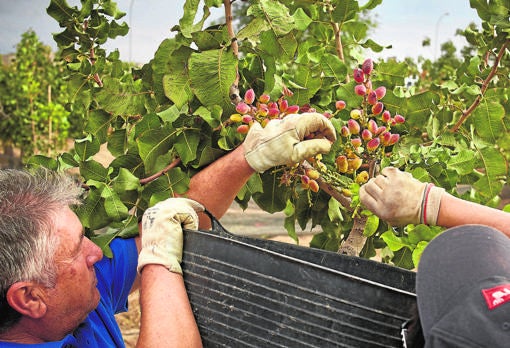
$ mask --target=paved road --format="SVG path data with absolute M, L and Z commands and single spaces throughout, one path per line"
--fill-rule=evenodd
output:
M 235 234 L 254 237 L 274 239 L 289 242 L 294 242 L 288 235 L 287 230 L 283 227 L 285 216 L 283 212 L 279 212 L 271 214 L 261 210 L 255 203 L 250 202 L 247 209 L 243 211 L 241 207 L 235 201 L 230 208 L 220 221 L 223 226 L 230 232 Z M 301 227 L 297 226 L 296 231 L 301 241 L 300 244 L 307 246 L 313 234 L 318 232 L 317 227 L 313 230 L 308 229 L 305 231 L 301 231 Z

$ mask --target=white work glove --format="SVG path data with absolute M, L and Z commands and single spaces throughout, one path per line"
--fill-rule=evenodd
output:
M 394 226 L 404 226 L 410 224 L 418 224 L 422 223 L 430 225 L 436 225 L 440 204 L 441 197 L 445 190 L 430 183 L 423 183 L 416 179 L 409 173 L 401 171 L 393 167 L 387 167 L 382 170 L 380 174 L 370 180 L 360 188 L 359 194 L 361 203 L 369 210 L 383 220 Z
M 336 140 L 336 133 L 332 124 L 324 115 L 317 113 L 290 114 L 282 119 L 275 119 L 270 121 L 264 129 L 257 121 L 251 126 L 243 144 L 245 151 L 245 157 L 249 165 L 256 171 L 261 173 L 270 168 L 275 166 L 289 164 L 298 163 L 307 158 L 326 153 L 330 151 L 332 143 Z
M 204 207 L 198 202 L 184 198 L 170 198 L 158 203 L 144 212 L 142 219 L 142 248 L 138 260 L 138 265 L 137 269 L 140 274 L 145 265 L 152 264 L 164 265 L 169 271 L 182 274 L 182 270 L 180 264 L 182 260 L 183 237 L 182 228 L 194 230 L 198 229 L 198 217 L 197 212 L 204 211 Z

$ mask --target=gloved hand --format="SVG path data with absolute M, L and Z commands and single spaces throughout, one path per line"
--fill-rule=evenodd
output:
M 244 141 L 245 157 L 249 165 L 256 171 L 261 173 L 270 168 L 279 165 L 298 163 L 305 159 L 320 153 L 322 154 L 330 151 L 332 142 L 336 141 L 336 133 L 332 124 L 324 115 L 317 113 L 305 113 L 301 114 L 293 114 L 280 119 L 271 120 L 264 129 L 259 123 L 254 123 L 251 127 Z
M 381 173 L 361 187 L 359 193 L 361 203 L 381 219 L 386 221 L 393 226 L 404 226 L 408 224 L 417 224 L 424 223 L 430 225 L 436 225 L 440 204 L 441 197 L 445 190 L 428 183 L 424 183 L 412 177 L 410 173 L 404 172 L 392 167 L 385 167 Z
M 146 210 L 142 218 L 142 248 L 138 260 L 138 265 L 137 270 L 140 273 L 145 265 L 150 264 L 158 264 L 167 267 L 169 271 L 182 274 L 180 263 L 182 259 L 183 237 L 182 228 L 196 230 L 198 227 L 198 217 L 197 212 L 204 211 L 204 207 L 198 202 L 184 198 L 170 198 L 156 204 L 152 207 Z

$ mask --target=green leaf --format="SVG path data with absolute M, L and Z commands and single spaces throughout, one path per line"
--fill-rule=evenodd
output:
M 31 156 L 27 162 L 27 165 L 32 166 L 40 166 L 53 170 L 58 170 L 58 164 L 57 160 L 41 155 L 33 155 L 35 156 Z
M 263 18 L 267 21 L 269 26 L 276 37 L 287 34 L 295 28 L 294 17 L 290 16 L 288 8 L 283 4 L 277 1 L 271 0 L 261 0 L 248 8 L 247 16 L 253 16 L 257 18 Z
M 87 160 L 99 152 L 100 148 L 100 143 L 98 139 L 89 135 L 88 137 L 81 139 L 75 139 L 74 149 L 77 155 L 82 162 Z
M 194 113 L 195 115 L 199 115 L 210 127 L 214 128 L 218 127 L 221 123 L 221 119 L 222 111 L 220 107 L 218 106 L 213 106 L 208 109 L 204 107 L 199 107 Z
M 256 193 L 262 193 L 263 191 L 263 184 L 260 175 L 252 175 L 248 181 L 238 193 L 237 196 L 241 200 L 248 196 L 248 197 L 253 195 Z
M 119 36 L 126 36 L 129 31 L 129 26 L 124 22 L 121 24 L 117 23 L 116 21 L 112 21 L 109 26 L 108 31 L 107 30 L 108 37 L 113 39 Z
M 294 35 L 290 34 L 286 36 L 280 37 L 276 36 L 273 31 L 267 31 L 260 34 L 260 43 L 257 48 L 262 51 L 274 57 L 284 60 L 288 60 L 293 59 L 297 48 L 297 42 Z
M 385 49 L 389 49 L 393 47 L 391 46 L 393 45 L 383 46 L 377 43 L 371 39 L 369 39 L 367 40 L 360 45 L 365 48 L 369 48 L 373 51 L 376 52 L 380 52 Z
M 195 24 L 194 23 L 195 18 L 198 12 L 198 6 L 200 2 L 199 0 L 186 0 L 184 6 L 184 13 L 182 17 L 179 21 L 180 29 L 181 27 L 181 32 L 184 37 L 191 38 L 191 33 L 197 31 L 201 28 L 203 23 L 210 14 L 208 7 L 203 7 L 203 16 L 201 20 Z
M 460 151 L 456 155 L 452 155 L 448 162 L 448 168 L 455 170 L 459 175 L 467 175 L 473 172 L 475 164 L 475 154 L 471 151 L 465 149 Z
M 413 250 L 412 257 L 413 263 L 415 268 L 418 267 L 419 263 L 419 261 L 423 252 L 427 246 L 428 244 L 428 242 L 424 241 L 420 241 L 417 245 L 415 249 Z
M 106 181 L 108 174 L 108 169 L 104 167 L 98 162 L 94 160 L 89 159 L 89 160 L 81 162 L 79 167 L 81 176 L 87 181 L 89 180 L 100 181 Z
M 214 50 L 197 53 L 193 53 L 190 58 L 189 63 L 190 68 L 189 73 L 191 83 L 191 87 L 194 93 L 203 105 L 207 107 L 219 105 L 224 109 L 232 109 L 230 98 L 230 89 L 236 77 L 237 61 L 230 50 L 222 49 L 220 50 Z
M 198 49 L 198 50 L 203 51 L 214 49 L 219 49 L 230 41 L 226 25 L 217 25 L 208 28 L 202 31 L 194 32 L 192 34 L 192 38 Z
M 347 75 L 347 67 L 344 62 L 341 61 L 338 56 L 331 54 L 327 53 L 322 55 L 321 64 L 322 69 L 325 77 L 333 77 L 336 81 L 338 85 L 342 84 L 344 82 Z
M 359 6 L 357 0 L 344 0 L 336 2 L 336 7 L 332 13 L 332 17 L 334 21 L 340 24 L 355 19 L 359 10 Z
M 173 168 L 157 179 L 150 182 L 144 186 L 143 194 L 144 200 L 153 204 L 167 198 L 172 197 L 178 194 L 184 194 L 189 188 L 189 183 L 190 179 L 186 173 L 180 168 Z
M 102 10 L 99 12 L 102 12 L 109 16 L 110 16 L 118 20 L 119 19 L 125 16 L 125 13 L 119 10 L 115 2 L 111 1 L 107 1 L 103 2 Z
M 369 1 L 365 3 L 361 8 L 360 6 L 360 10 L 364 11 L 365 10 L 371 10 L 378 6 L 378 5 L 382 4 L 383 0 L 369 0 Z
M 99 235 L 92 236 L 91 239 L 94 243 L 100 247 L 104 255 L 105 256 L 109 258 L 113 258 L 113 253 L 109 246 L 109 245 L 113 239 L 117 237 L 119 231 L 115 231 L 115 232 L 99 234 Z
M 294 18 L 295 24 L 296 29 L 302 31 L 306 30 L 312 21 L 312 20 L 301 7 L 296 10 L 292 16 Z
M 397 251 L 403 248 L 408 246 L 408 242 L 407 244 L 401 237 L 397 237 L 393 232 L 394 231 L 387 231 L 381 235 L 381 237 L 387 245 L 392 251 Z
M 172 101 L 178 108 L 180 108 L 193 99 L 193 93 L 191 89 L 191 82 L 190 77 L 186 68 L 189 58 L 192 52 L 189 48 L 184 47 L 172 52 L 170 58 L 164 67 L 164 75 L 162 80 L 164 93 L 166 97 Z
M 113 221 L 120 221 L 128 216 L 129 216 L 128 209 L 123 203 L 119 197 L 112 191 L 105 199 L 105 209 L 109 217 L 111 217 Z M 107 191 L 104 189 L 103 193 Z
M 366 38 L 369 27 L 368 27 L 367 23 L 359 21 L 351 21 L 343 25 L 343 29 L 352 32 L 353 39 L 357 42 L 362 40 Z M 365 44 L 361 44 L 361 46 L 366 48 Z
M 316 72 L 311 69 L 304 67 L 299 67 L 292 77 L 292 79 L 289 83 L 293 90 L 294 94 L 289 100 L 293 103 L 299 105 L 303 105 L 309 102 L 309 100 L 318 92 L 322 85 L 322 80 L 318 72 Z
M 112 116 L 108 113 L 103 110 L 98 109 L 90 111 L 87 123 L 85 127 L 85 131 L 90 133 L 94 135 L 100 143 L 104 143 L 106 140 L 112 118 Z
M 111 133 L 108 138 L 107 148 L 112 155 L 116 157 L 124 154 L 126 150 L 128 141 L 127 136 L 126 129 L 117 129 Z
M 279 180 L 276 174 L 273 174 L 265 172 L 263 175 L 261 175 L 263 191 L 266 194 L 262 194 L 258 192 L 253 194 L 253 198 L 257 205 L 261 207 L 266 211 L 270 213 L 278 212 L 283 210 L 286 206 L 286 202 L 288 198 L 289 194 L 283 187 L 279 185 Z
M 255 18 L 250 22 L 238 32 L 237 36 L 238 40 L 243 40 L 247 39 L 251 41 L 258 41 L 260 33 L 269 30 L 269 26 L 267 22 L 262 18 Z
M 144 164 L 145 168 L 147 174 L 154 173 L 156 166 L 156 162 L 159 156 L 167 154 L 173 144 L 172 135 L 167 130 L 159 129 L 147 132 L 140 136 L 136 141 L 138 146 L 139 154 Z
M 341 210 L 342 206 L 340 204 L 336 199 L 332 198 L 330 198 L 328 202 L 328 217 L 331 222 L 340 222 L 344 220 L 343 215 L 342 217 Z
M 336 91 L 336 98 L 339 100 L 344 100 L 349 108 L 349 109 L 354 108 L 357 106 L 355 105 L 360 105 L 363 98 L 357 95 L 356 95 L 354 91 L 354 87 L 357 83 L 353 80 L 348 83 L 343 84 L 339 86 L 339 87 Z
M 386 85 L 391 86 L 405 85 L 405 79 L 408 75 L 409 68 L 406 62 L 398 63 L 394 61 L 389 61 L 387 62 L 381 62 L 377 64 L 377 78 Z
M 136 138 L 147 134 L 149 135 L 154 131 L 161 130 L 161 123 L 160 119 L 158 115 L 154 113 L 150 113 L 145 115 L 144 116 L 136 125 L 135 134 Z
M 417 225 L 413 228 L 408 231 L 408 238 L 409 242 L 413 245 L 419 245 L 419 243 L 423 241 L 428 242 L 432 240 L 438 233 L 438 231 L 432 227 L 421 224 Z
M 141 81 L 133 81 L 132 78 L 123 80 L 122 83 L 117 79 L 110 78 L 106 75 L 103 79 L 103 87 L 95 94 L 97 103 L 106 111 L 116 115 L 138 115 L 145 114 L 145 100 L 148 92 L 144 91 Z
M 71 154 L 66 152 L 66 153 L 61 154 L 61 155 L 59 158 L 60 166 L 62 170 L 64 170 L 68 168 L 72 168 L 80 166 L 79 165 L 79 163 Z
M 296 225 L 296 221 L 295 216 L 289 216 L 284 219 L 284 227 L 286 230 L 288 234 L 295 242 L 299 244 L 299 239 L 297 235 L 295 225 Z
M 502 188 L 502 184 L 501 180 L 506 177 L 507 168 L 507 164 L 505 159 L 502 154 L 493 148 L 487 147 L 479 151 L 483 165 L 485 176 L 482 177 L 476 182 L 473 185 L 483 196 L 494 197 L 500 193 Z
M 60 24 L 66 23 L 69 19 L 79 15 L 79 12 L 76 7 L 71 7 L 68 5 L 66 0 L 50 0 L 50 4 L 46 10 L 46 12 Z
M 392 259 L 392 261 L 395 265 L 395 266 L 407 269 L 413 269 L 414 267 L 413 259 L 412 258 L 413 254 L 411 250 L 407 248 L 403 248 L 393 253 L 395 254 L 394 255 Z
M 363 234 L 365 237 L 369 237 L 375 234 L 377 231 L 379 227 L 379 218 L 375 215 L 368 215 L 366 223 L 364 229 Z
M 174 147 L 178 155 L 181 159 L 183 164 L 185 165 L 192 161 L 196 158 L 197 148 L 199 144 L 200 138 L 200 134 L 198 130 L 194 129 L 190 129 L 181 131 L 177 136 L 175 142 Z
M 302 230 L 305 230 L 312 214 L 312 207 L 310 198 L 309 191 L 303 191 L 298 192 L 298 197 L 294 200 L 295 210 L 295 216 L 297 217 L 297 221 L 300 226 Z
M 431 115 L 431 110 L 432 106 L 438 104 L 440 100 L 439 96 L 435 93 L 429 91 L 414 95 L 409 98 L 407 103 L 408 107 L 408 113 L 406 116 L 406 121 L 409 122 L 409 125 L 416 125 L 423 124 Z
M 103 184 L 98 187 L 91 186 L 88 192 L 83 204 L 77 209 L 76 213 L 83 225 L 83 226 L 92 230 L 96 230 L 104 227 L 108 225 L 112 220 L 106 212 L 104 205 L 104 200 L 101 196 L 101 192 L 105 185 Z
M 503 118 L 505 115 L 505 109 L 500 103 L 492 102 L 483 99 L 473 113 L 471 117 L 477 134 L 488 143 L 496 143 L 498 138 L 506 131 L 503 125 Z
M 140 189 L 140 182 L 139 178 L 132 174 L 128 169 L 124 168 L 120 168 L 118 176 L 113 180 L 113 188 L 115 192 L 138 190 Z
M 67 84 L 70 97 L 69 97 L 71 102 L 79 102 L 82 106 L 89 108 L 91 98 L 89 93 L 90 89 L 88 80 L 79 75 L 72 75 Z

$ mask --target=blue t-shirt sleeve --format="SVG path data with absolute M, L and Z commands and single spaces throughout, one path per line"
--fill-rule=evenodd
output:
M 112 259 L 104 256 L 102 260 L 96 263 L 96 275 L 98 279 L 98 287 L 102 295 L 102 301 L 110 305 L 114 314 L 127 311 L 127 304 L 128 296 L 132 287 L 137 274 L 137 269 L 138 253 L 135 241 L 133 238 L 126 239 L 116 238 L 109 244 L 113 255 Z

